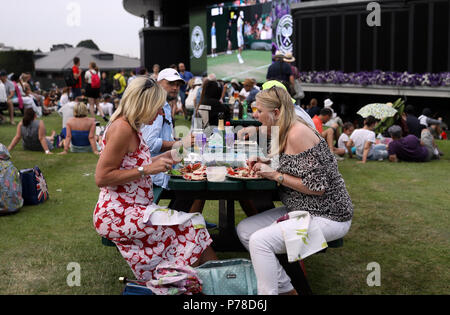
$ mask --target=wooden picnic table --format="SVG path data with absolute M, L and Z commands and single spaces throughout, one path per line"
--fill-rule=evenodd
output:
M 213 247 L 216 251 L 239 251 L 246 250 L 240 242 L 237 236 L 235 228 L 235 201 L 252 201 L 259 212 L 274 208 L 273 201 L 279 200 L 276 182 L 264 179 L 250 180 L 243 180 L 227 179 L 223 182 L 195 181 L 188 181 L 181 178 L 170 178 L 168 185 L 170 190 L 170 194 L 174 197 L 181 200 L 189 200 L 196 199 L 205 200 L 219 200 L 219 234 L 214 238 Z

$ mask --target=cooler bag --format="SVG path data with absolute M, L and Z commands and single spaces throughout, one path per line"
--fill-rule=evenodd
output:
M 251 261 L 247 259 L 235 258 L 237 259 L 229 259 L 214 261 L 208 261 L 202 265 L 195 268 L 198 277 L 202 282 L 202 293 L 206 295 L 257 295 L 257 280 Z
M 35 166 L 34 168 L 30 169 L 24 169 L 20 171 L 20 176 L 22 184 L 22 194 L 24 201 L 24 205 L 36 205 L 45 202 L 49 197 L 47 186 L 45 179 L 39 167 Z

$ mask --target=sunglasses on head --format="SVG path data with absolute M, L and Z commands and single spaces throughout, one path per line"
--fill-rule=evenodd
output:
M 141 90 L 141 94 L 146 90 L 152 88 L 156 83 L 154 79 L 150 78 L 148 78 L 145 83 L 143 89 Z
M 279 101 L 280 105 L 281 108 L 281 99 L 279 95 L 277 90 L 279 90 L 277 89 L 281 87 L 278 87 L 274 85 L 275 86 L 273 86 L 268 90 L 274 90 L 276 95 Z

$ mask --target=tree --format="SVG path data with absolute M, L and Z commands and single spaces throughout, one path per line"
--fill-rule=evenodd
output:
M 83 47 L 98 50 L 100 50 L 98 46 L 92 41 L 94 40 L 89 39 L 88 40 L 84 40 L 79 43 L 78 43 L 76 47 Z

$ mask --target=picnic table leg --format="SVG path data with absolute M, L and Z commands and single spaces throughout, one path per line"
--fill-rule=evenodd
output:
M 241 243 L 237 235 L 235 227 L 235 221 L 234 214 L 235 216 L 234 200 L 219 200 L 219 235 L 213 235 L 213 241 L 212 246 L 215 251 L 246 251 L 245 247 Z
M 310 287 L 305 274 L 303 270 L 302 265 L 297 262 L 289 263 L 286 254 L 278 254 L 276 256 L 282 266 L 288 275 L 291 279 L 292 284 L 300 296 L 301 295 L 312 295 L 312 291 Z

